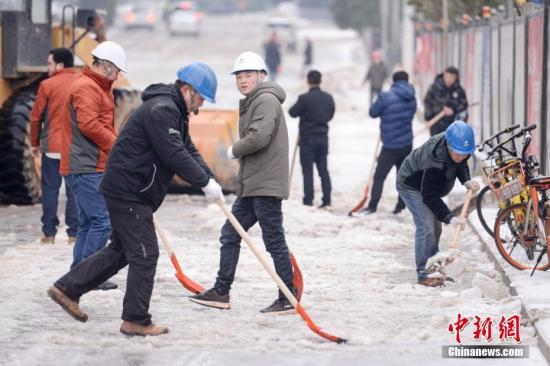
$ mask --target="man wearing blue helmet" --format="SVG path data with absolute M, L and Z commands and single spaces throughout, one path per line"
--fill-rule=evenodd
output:
M 128 265 L 127 283 L 123 306 L 121 332 L 127 335 L 153 336 L 168 333 L 168 328 L 154 325 L 148 312 L 154 281 L 159 251 L 153 220 L 153 215 L 164 199 L 170 181 L 175 174 L 194 186 L 201 188 L 209 200 L 223 199 L 222 189 L 214 179 L 212 173 L 195 147 L 189 134 L 189 116 L 191 112 L 197 113 L 204 100 L 215 102 L 217 83 L 213 70 L 207 64 L 195 62 L 179 70 L 177 74 L 178 78 L 174 84 L 154 84 L 145 89 L 142 95 L 143 103 L 131 116 L 121 131 L 109 157 L 100 187 L 111 219 L 112 233 L 110 244 L 82 262 L 61 278 L 48 291 L 48 295 L 75 319 L 85 322 L 88 316 L 79 306 L 80 297 Z
M 457 226 L 465 224 L 463 219 L 453 215 L 442 199 L 451 191 L 457 178 L 468 189 L 479 190 L 479 183 L 471 179 L 467 163 L 468 159 L 475 149 L 474 133 L 471 127 L 462 121 L 455 121 L 448 127 L 446 131 L 433 136 L 425 143 L 411 152 L 406 158 L 398 172 L 396 187 L 399 193 L 412 215 L 416 227 L 415 240 L 415 246 L 416 270 L 419 284 L 434 287 L 443 285 L 443 279 L 428 277 L 429 273 L 425 270 L 427 260 L 439 251 L 438 245 L 441 233 L 441 222 Z

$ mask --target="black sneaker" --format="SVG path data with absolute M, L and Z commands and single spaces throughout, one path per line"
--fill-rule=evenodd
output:
M 324 204 L 324 203 L 319 206 L 318 205 L 318 209 L 325 210 L 330 212 L 332 209 L 331 205 L 329 204 Z
M 229 302 L 230 298 L 229 294 L 222 294 L 213 288 L 199 294 L 188 297 L 191 301 L 201 305 L 215 308 L 224 309 L 230 309 L 230 304 Z
M 101 290 L 105 291 L 117 289 L 118 287 L 118 285 L 110 281 L 105 281 L 105 282 L 97 286 L 94 290 Z
M 367 207 L 367 208 L 361 210 L 356 213 L 356 216 L 367 216 L 376 213 L 376 209 L 370 208 Z
M 278 298 L 278 299 L 274 301 L 271 305 L 259 311 L 262 313 L 267 313 L 274 314 L 274 315 L 295 313 L 295 309 L 294 308 L 289 302 L 286 298 Z
M 396 215 L 403 211 L 405 207 L 397 206 L 396 206 L 392 212 L 392 214 Z

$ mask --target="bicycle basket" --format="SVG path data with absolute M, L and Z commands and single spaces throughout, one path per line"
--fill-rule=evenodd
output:
M 492 190 L 501 202 L 505 202 L 515 196 L 519 195 L 523 190 L 525 186 L 525 175 L 522 161 L 518 159 L 512 161 L 501 167 L 495 166 L 492 172 L 486 171 L 487 176 Z M 490 167 L 485 168 L 490 170 Z

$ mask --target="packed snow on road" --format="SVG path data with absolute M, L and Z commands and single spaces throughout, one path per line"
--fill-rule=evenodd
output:
M 259 310 L 272 302 L 277 296 L 276 286 L 244 243 L 231 296 L 231 310 L 221 310 L 202 307 L 187 300 L 190 294 L 174 277 L 174 269 L 162 245 L 150 311 L 155 323 L 170 327 L 170 333 L 159 337 L 128 338 L 118 333 L 126 280 L 126 268 L 112 279 L 120 288 L 112 291 L 92 291 L 81 298 L 80 305 L 90 316 L 86 323 L 76 322 L 47 297 L 46 291 L 53 282 L 67 271 L 72 259 L 72 247 L 59 235 L 55 245 L 39 244 L 40 207 L 0 207 L 0 321 L 4 328 L 0 335 L 0 363 L 5 365 L 118 364 L 141 365 L 254 365 L 345 365 L 451 364 L 472 365 L 546 365 L 534 336 L 534 329 L 523 321 L 520 329 L 521 345 L 531 345 L 529 358 L 516 360 L 442 360 L 442 345 L 456 345 L 456 334 L 449 331 L 449 325 L 457 321 L 457 316 L 491 318 L 495 324 L 502 318 L 521 314 L 521 301 L 511 294 L 474 233 L 467 227 L 459 240 L 464 266 L 444 288 L 430 288 L 417 285 L 414 260 L 414 225 L 407 209 L 396 216 L 390 213 L 397 199 L 394 172 L 387 180 L 377 214 L 352 219 L 346 214 L 361 197 L 378 133 L 378 121 L 366 117 L 367 90 L 359 85 L 365 72 L 357 40 L 350 32 L 313 28 L 301 30 L 316 42 L 316 56 L 325 81 L 322 87 L 335 95 L 337 110 L 335 119 L 331 122 L 329 168 L 333 181 L 333 211 L 329 212 L 302 205 L 302 184 L 299 164 L 295 169 L 290 198 L 283 206 L 287 241 L 298 261 L 304 277 L 303 305 L 317 325 L 327 332 L 350 340 L 346 345 L 331 343 L 310 331 L 298 315 L 272 316 L 260 314 Z M 186 275 L 207 288 L 214 284 L 219 262 L 219 234 L 225 218 L 221 210 L 200 196 L 172 195 L 167 198 L 157 214 Z M 140 58 L 140 37 L 119 31 L 113 37 L 128 49 L 130 77 L 139 75 L 138 82 L 171 81 L 177 67 L 196 56 L 182 44 L 158 45 L 160 57 L 149 51 Z M 247 41 L 242 45 L 234 41 L 221 51 L 197 55 L 203 62 L 211 60 L 220 76 L 219 98 L 223 106 L 236 108 L 238 96 L 229 73 L 234 57 L 246 47 L 259 47 Z M 301 57 L 291 56 L 279 81 L 288 91 L 286 110 L 306 88 L 299 75 Z M 473 341 L 473 321 L 460 333 L 464 344 L 516 344 L 512 338 L 501 342 L 495 329 L 492 341 Z M 454 234 L 452 227 L 444 227 L 440 249 L 446 249 Z M 464 193 L 463 187 L 456 187 L 449 202 L 458 204 Z M 292 143 L 296 135 L 297 122 L 286 116 Z M 263 251 L 260 230 L 255 226 L 249 233 Z M 417 135 L 415 145 L 425 141 L 428 135 Z M 229 206 L 235 197 L 229 194 L 226 201 Z M 158 64 L 166 59 L 169 66 Z

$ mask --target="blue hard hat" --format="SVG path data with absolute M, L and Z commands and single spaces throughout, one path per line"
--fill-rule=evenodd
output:
M 179 80 L 188 84 L 205 99 L 211 103 L 215 103 L 215 99 L 217 87 L 217 79 L 214 70 L 206 64 L 201 62 L 194 62 L 177 70 L 177 77 Z
M 472 154 L 475 149 L 475 142 L 473 129 L 466 123 L 462 121 L 458 120 L 452 123 L 447 129 L 445 133 L 445 137 L 447 141 L 447 143 L 451 150 L 458 154 Z

